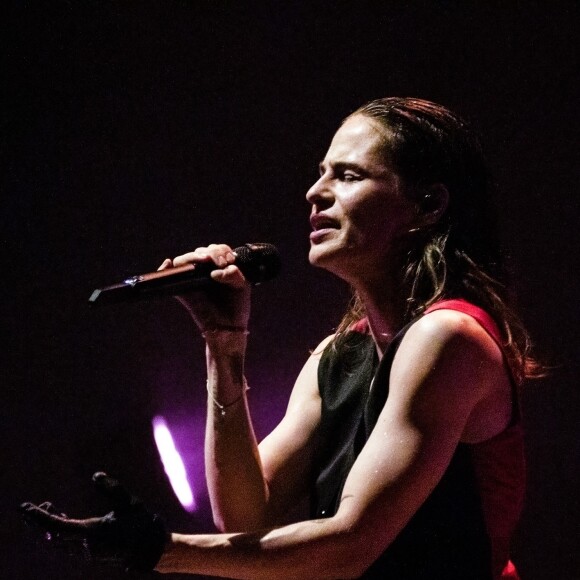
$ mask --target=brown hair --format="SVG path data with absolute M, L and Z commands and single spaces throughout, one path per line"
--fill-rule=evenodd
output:
M 509 305 L 507 294 L 507 278 L 498 241 L 496 221 L 491 198 L 490 177 L 478 137 L 464 120 L 443 106 L 424 100 L 412 98 L 383 98 L 364 105 L 352 114 L 364 115 L 379 122 L 385 132 L 384 151 L 389 163 L 404 180 L 406 193 L 416 201 L 428 198 L 428 191 L 435 185 L 444 186 L 449 193 L 449 202 L 446 210 L 437 222 L 414 233 L 415 238 L 407 255 L 404 270 L 404 284 L 407 294 L 407 319 L 411 320 L 435 302 L 444 298 L 463 298 L 485 309 L 495 319 L 502 333 L 506 356 L 518 384 L 526 377 L 541 376 L 541 369 L 530 354 L 531 342 L 523 323 Z M 365 316 L 363 304 L 355 293 L 353 299 L 337 330 L 337 345 L 353 323 Z

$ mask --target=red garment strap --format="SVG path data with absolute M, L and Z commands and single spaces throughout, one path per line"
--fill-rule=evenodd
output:
M 370 334 L 370 330 L 367 317 L 361 319 L 352 323 L 349 328 L 350 331 L 358 332 L 362 334 Z
M 438 310 L 447 309 L 461 312 L 473 317 L 501 348 L 502 346 L 502 337 L 496 322 L 485 310 L 463 299 L 449 299 L 436 302 L 425 310 L 425 314 Z M 365 317 L 353 323 L 352 323 L 349 329 L 353 331 L 365 334 L 369 334 L 370 330 L 367 317 Z
M 497 325 L 493 318 L 484 310 L 462 299 L 452 299 L 448 300 L 443 300 L 432 305 L 426 309 L 425 314 L 438 310 L 446 309 L 458 311 L 466 314 L 474 318 L 495 341 L 501 348 L 502 344 L 501 334 Z

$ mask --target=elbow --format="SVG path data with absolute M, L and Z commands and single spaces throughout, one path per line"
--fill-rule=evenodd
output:
M 348 580 L 360 578 L 373 563 L 382 552 L 382 548 L 379 544 L 379 540 L 359 525 L 345 520 L 335 522 L 339 525 L 335 529 L 335 533 L 328 538 L 327 550 L 321 550 L 313 563 L 315 567 L 314 573 L 316 578 L 330 580 Z

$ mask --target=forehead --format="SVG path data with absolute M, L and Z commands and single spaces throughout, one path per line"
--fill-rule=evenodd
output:
M 383 148 L 386 136 L 380 125 L 374 120 L 362 115 L 356 115 L 348 118 L 338 130 L 334 136 L 326 156 L 327 161 L 333 162 L 362 163 L 360 162 L 385 164 Z

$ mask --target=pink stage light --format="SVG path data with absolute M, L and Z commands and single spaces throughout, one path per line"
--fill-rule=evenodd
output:
M 155 416 L 152 421 L 154 439 L 156 443 L 161 460 L 173 490 L 180 503 L 186 511 L 191 512 L 195 511 L 196 507 L 196 502 L 190 485 L 187 476 L 184 463 L 180 455 L 175 446 L 173 438 L 165 420 L 162 416 Z

